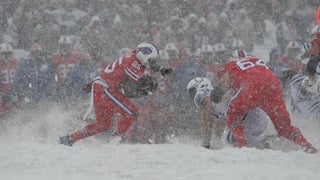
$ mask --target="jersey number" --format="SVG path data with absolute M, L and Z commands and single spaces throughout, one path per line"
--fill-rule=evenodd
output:
M 248 59 L 242 59 L 236 62 L 236 63 L 238 67 L 242 70 L 246 70 L 253 67 L 258 66 L 262 66 L 268 69 L 269 69 L 268 67 L 263 60 L 260 59 L 255 62 L 253 62 Z

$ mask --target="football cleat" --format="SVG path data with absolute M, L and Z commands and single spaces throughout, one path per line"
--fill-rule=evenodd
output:
M 63 136 L 59 138 L 60 142 L 60 144 L 62 144 L 68 146 L 72 146 L 74 142 L 74 140 L 72 140 L 72 138 L 68 135 L 64 136 Z

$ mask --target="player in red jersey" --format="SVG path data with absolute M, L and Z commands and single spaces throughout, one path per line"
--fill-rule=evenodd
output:
M 16 108 L 18 104 L 18 98 L 14 96 L 12 96 L 11 91 L 13 86 L 14 76 L 15 78 L 17 67 L 18 69 L 19 61 L 14 57 L 13 56 L 13 50 L 11 45 L 6 43 L 4 43 L 0 45 L 0 96 L 0 120 L 7 118 L 9 114 L 10 110 L 12 110 L 12 108 Z
M 112 131 L 112 135 L 120 135 L 124 134 L 138 117 L 138 107 L 128 98 L 134 98 L 152 94 L 152 92 L 156 90 L 156 84 L 146 90 L 140 89 L 142 91 L 135 91 L 139 82 L 146 76 L 143 76 L 145 69 L 150 69 L 155 71 L 159 71 L 163 74 L 167 73 L 169 69 L 160 68 L 158 61 L 159 59 L 159 53 L 157 48 L 151 43 L 141 43 L 141 44 L 110 64 L 100 72 L 100 76 L 95 79 L 92 84 L 92 101 L 94 110 L 96 117 L 96 122 L 89 124 L 72 134 L 66 136 L 60 137 L 60 143 L 62 144 L 71 146 L 75 142 L 81 139 L 106 131 Z M 110 128 L 112 123 L 112 118 L 115 113 L 119 113 L 123 118 L 117 123 L 113 129 Z M 134 88 L 128 90 L 125 89 L 128 85 Z
M 258 107 L 265 111 L 270 118 L 279 135 L 288 139 L 301 146 L 307 152 L 314 153 L 318 152 L 305 138 L 302 134 L 299 129 L 291 125 L 291 120 L 281 93 L 281 83 L 277 77 L 261 59 L 254 57 L 244 58 L 234 60 L 224 65 L 218 72 L 219 80 L 222 91 L 213 90 L 211 94 L 211 99 L 216 103 L 220 101 L 224 91 L 225 92 L 232 87 L 235 91 L 235 93 L 228 103 L 226 122 L 235 139 L 235 145 L 240 148 L 247 145 L 244 135 L 244 129 L 242 117 L 247 112 Z

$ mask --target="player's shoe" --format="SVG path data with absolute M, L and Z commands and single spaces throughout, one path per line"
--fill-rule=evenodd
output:
M 62 144 L 68 146 L 72 146 L 74 142 L 74 140 L 72 140 L 72 138 L 68 135 L 64 136 L 63 136 L 59 138 L 60 144 Z

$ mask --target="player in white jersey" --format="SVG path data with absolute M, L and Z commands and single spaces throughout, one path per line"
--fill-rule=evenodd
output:
M 290 92 L 291 100 L 291 107 L 292 113 L 296 116 L 300 118 L 319 118 L 320 116 L 320 66 L 319 61 L 320 63 L 320 58 L 316 56 L 312 56 L 308 62 L 306 70 L 306 74 L 298 74 L 293 77 L 291 83 L 291 94 Z
M 221 148 L 223 144 L 228 142 L 229 144 L 234 145 L 235 141 L 231 131 L 225 127 L 225 113 L 227 105 L 228 100 L 230 96 L 231 92 L 223 97 L 224 100 L 220 103 L 216 104 L 211 101 L 212 98 L 211 95 L 212 90 L 214 89 L 209 79 L 202 77 L 196 77 L 189 82 L 187 86 L 187 90 L 190 96 L 193 100 L 195 105 L 199 110 L 198 118 L 200 126 L 201 131 L 201 146 L 206 148 L 217 149 Z M 258 108 L 253 110 L 248 113 L 243 117 L 245 129 L 244 130 L 245 137 L 249 146 L 254 147 L 261 149 L 265 148 L 265 144 L 262 135 L 266 128 L 268 119 L 265 113 L 260 109 Z M 224 130 L 226 137 L 223 136 Z M 215 89 L 216 91 L 220 89 Z

